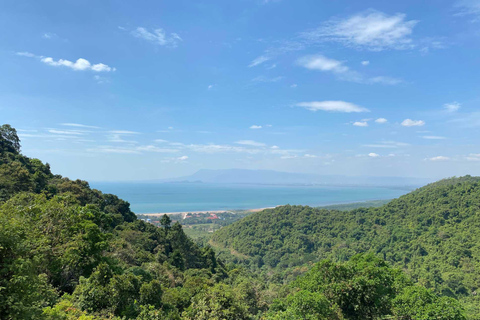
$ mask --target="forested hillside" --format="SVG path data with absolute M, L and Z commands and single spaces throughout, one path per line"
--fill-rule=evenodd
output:
M 91 189 L 86 181 L 74 181 L 51 173 L 49 165 L 21 154 L 19 137 L 11 126 L 2 125 L 0 132 L 0 319 L 46 319 L 50 320 L 133 319 L 229 320 L 256 319 L 272 320 L 289 319 L 421 319 L 464 320 L 463 310 L 456 299 L 439 295 L 412 280 L 400 270 L 393 268 L 374 255 L 357 255 L 347 262 L 339 263 L 323 260 L 290 284 L 282 285 L 234 264 L 225 265 L 208 246 L 200 247 L 184 234 L 181 226 L 164 215 L 159 228 L 137 219 L 127 203 L 115 196 Z M 315 243 L 307 245 L 311 239 L 333 238 L 331 233 L 319 236 L 307 231 L 308 220 L 303 222 L 305 234 L 300 237 L 290 221 L 279 224 L 280 214 L 272 215 L 275 211 L 268 211 L 246 218 L 247 222 L 270 214 L 270 225 L 262 225 L 266 233 L 273 226 L 279 227 L 270 237 L 275 239 L 276 247 L 266 247 L 279 256 L 277 263 L 261 246 L 268 245 L 263 233 L 258 235 L 258 241 L 249 235 L 254 245 L 247 253 L 255 257 L 258 267 L 266 262 L 272 266 L 288 261 L 295 265 L 295 256 L 301 261 L 316 260 L 319 250 Z M 458 251 L 461 257 L 453 256 L 450 271 L 455 278 L 463 274 L 455 271 L 463 267 L 465 277 L 459 280 L 451 295 L 467 294 L 473 287 L 477 264 L 477 252 L 468 244 L 473 241 L 464 236 L 462 246 L 451 249 L 470 250 L 470 260 L 465 260 L 464 251 Z M 323 245 L 325 255 L 337 260 L 345 260 L 355 250 L 341 251 L 352 244 L 351 240 L 333 252 Z M 310 208 L 284 207 L 278 211 L 285 221 L 292 211 L 299 217 L 305 212 L 318 212 Z M 367 211 L 355 212 L 364 221 L 354 220 L 358 225 L 370 225 Z M 335 227 L 338 236 L 347 239 L 349 222 L 345 221 L 344 227 Z M 296 248 L 298 252 L 278 255 L 282 247 Z M 405 255 L 397 254 L 404 267 L 417 260 L 402 260 Z M 292 238 L 287 240 L 284 230 L 292 231 Z M 429 281 L 429 272 L 418 273 Z M 243 233 L 245 225 L 241 222 L 236 224 Z M 441 239 L 458 237 L 452 232 Z M 433 273 L 433 281 L 444 273 Z M 284 234 L 281 242 L 275 234 Z M 465 203 L 470 203 L 470 197 L 465 196 Z M 452 211 L 445 219 L 457 214 Z M 386 229 L 387 223 L 378 223 Z M 250 226 L 251 232 L 259 232 Z
M 128 203 L 111 194 L 106 194 L 90 188 L 87 182 L 78 180 L 74 181 L 51 173 L 49 165 L 20 154 L 20 142 L 15 130 L 5 124 L 0 131 L 0 319 L 111 319 L 115 317 L 146 319 L 202 319 L 197 313 L 204 314 L 203 319 L 208 319 L 210 313 L 220 315 L 235 312 L 235 319 L 246 319 L 267 305 L 257 295 L 259 282 L 238 270 L 231 276 L 209 247 L 200 248 L 184 234 L 181 226 L 177 223 L 172 225 L 167 215 L 162 220 L 162 229 L 136 219 Z
M 272 268 L 283 269 L 321 260 L 345 261 L 357 253 L 371 252 L 387 261 L 392 265 L 402 269 L 417 282 L 434 290 L 441 295 L 455 297 L 466 302 L 471 314 L 480 314 L 480 302 L 477 292 L 480 285 L 480 179 L 475 177 L 467 177 L 447 179 L 428 185 L 378 208 L 358 209 L 349 212 L 319 209 L 302 206 L 284 206 L 256 213 L 218 231 L 212 236 L 211 243 L 237 253 L 236 258 L 229 258 L 233 261 L 239 262 L 248 257 L 242 262 L 254 269 L 268 270 Z

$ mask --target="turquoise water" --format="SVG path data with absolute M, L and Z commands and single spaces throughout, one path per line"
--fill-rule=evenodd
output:
M 200 183 L 196 184 L 180 183 L 91 183 L 91 187 L 98 189 L 105 193 L 112 193 L 129 202 L 133 211 L 137 213 L 154 213 L 219 210 L 252 209 L 270 207 L 287 204 L 316 206 L 372 200 L 392 199 L 407 193 L 410 190 L 375 187 L 347 187 L 313 186 L 281 186 L 208 184 Z

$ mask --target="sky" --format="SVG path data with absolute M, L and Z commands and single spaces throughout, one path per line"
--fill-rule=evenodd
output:
M 76 179 L 95 181 L 151 180 L 189 175 L 201 169 L 267 169 L 301 173 L 436 178 L 480 173 L 480 0 L 368 1 L 271 0 L 121 1 L 54 1 L 2 0 L 0 7 L 0 123 L 8 123 L 17 129 L 25 155 L 50 163 L 54 172 Z

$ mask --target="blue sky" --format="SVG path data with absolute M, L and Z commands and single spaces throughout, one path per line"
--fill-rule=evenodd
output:
M 191 174 L 200 169 L 246 168 L 325 174 L 426 177 L 431 178 L 480 173 L 480 1 L 327 1 L 255 0 L 223 1 L 22 1 L 5 0 L 0 3 L 0 86 L 0 121 L 18 128 L 24 154 L 50 163 L 56 173 L 88 180 L 141 180 L 166 178 Z

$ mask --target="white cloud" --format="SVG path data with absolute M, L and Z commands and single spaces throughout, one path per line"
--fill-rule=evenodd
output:
M 36 55 L 32 53 L 28 52 L 17 52 L 16 54 L 20 56 L 28 57 L 32 58 L 36 57 Z
M 258 154 L 263 150 L 257 149 L 253 149 L 237 146 L 224 145 L 212 144 L 191 144 L 185 146 L 186 148 L 196 152 L 213 154 L 214 153 L 225 153 L 232 152 L 237 153 Z
M 375 158 L 381 156 L 379 154 L 375 153 L 369 153 L 368 156 L 371 157 Z
M 330 72 L 336 75 L 339 80 L 347 81 L 366 84 L 374 84 L 395 85 L 403 82 L 402 80 L 391 77 L 383 76 L 367 77 L 356 71 L 350 70 L 349 67 L 344 64 L 344 62 L 329 58 L 322 55 L 310 55 L 299 58 L 296 62 L 296 64 L 307 69 L 325 72 Z
M 179 152 L 179 150 L 178 149 L 168 148 L 160 148 L 152 145 L 149 145 L 145 146 L 140 146 L 136 148 L 136 150 L 141 151 L 149 152 L 164 153 L 172 153 Z
M 92 64 L 87 60 L 83 58 L 79 58 L 74 62 L 64 59 L 55 60 L 51 57 L 38 56 L 32 53 L 28 52 L 17 52 L 16 55 L 32 58 L 37 58 L 42 62 L 48 65 L 58 67 L 67 67 L 73 70 L 78 71 L 90 70 L 96 72 L 112 72 L 117 70 L 114 68 L 102 63 Z
M 299 86 L 297 84 L 293 84 L 289 87 L 293 88 L 297 88 Z
M 70 135 L 83 135 L 86 133 L 78 131 L 74 130 L 63 130 L 49 129 L 48 132 L 53 134 Z
M 248 128 L 252 129 L 262 129 L 262 126 L 260 125 L 253 125 Z
M 141 152 L 137 150 L 128 148 L 117 147 L 109 146 L 99 146 L 98 148 L 92 149 L 87 149 L 88 152 L 96 152 L 105 153 L 124 154 L 140 154 Z
M 263 55 L 262 55 L 253 60 L 248 66 L 249 68 L 254 67 L 264 63 L 265 62 L 270 60 L 270 57 Z
M 416 120 L 406 119 L 400 124 L 403 126 L 409 127 L 416 126 L 421 126 L 425 125 L 425 122 L 422 120 Z
M 94 77 L 93 77 L 95 81 L 99 84 L 103 84 L 111 82 L 107 79 L 107 78 L 99 76 L 100 75 L 94 75 Z
M 369 144 L 363 145 L 363 147 L 376 148 L 397 148 L 410 146 L 410 144 L 402 142 L 392 141 L 381 141 L 375 144 Z
M 372 84 L 377 84 L 392 85 L 396 85 L 404 82 L 403 81 L 403 80 L 391 77 L 385 76 L 377 76 L 369 78 L 364 82 Z
M 412 20 L 407 21 L 405 14 L 398 13 L 393 15 L 389 15 L 379 11 L 369 10 L 369 11 L 357 14 L 345 19 L 332 19 L 328 21 L 321 27 L 315 30 L 301 34 L 303 37 L 312 42 L 325 41 L 334 41 L 342 43 L 347 46 L 377 51 L 388 49 L 405 49 L 413 47 L 410 36 L 414 28 L 418 21 Z
M 41 62 L 51 66 L 60 66 L 67 67 L 76 71 L 90 70 L 97 72 L 106 72 L 115 71 L 116 69 L 102 63 L 94 64 L 92 65 L 88 60 L 81 58 L 78 59 L 74 62 L 64 59 L 60 59 L 56 61 L 50 57 L 42 57 Z
M 53 39 L 57 37 L 57 34 L 48 32 L 46 34 L 45 32 L 42 36 L 42 38 L 47 39 Z
M 274 69 L 278 66 L 276 64 L 273 64 L 268 67 L 265 69 L 270 70 Z
M 283 76 L 279 76 L 271 78 L 263 76 L 258 76 L 251 80 L 254 82 L 258 82 L 271 83 L 280 81 L 285 78 Z
M 304 154 L 304 157 L 307 158 L 318 158 L 318 156 L 310 154 Z
M 380 124 L 384 124 L 388 122 L 388 120 L 384 118 L 379 118 L 375 120 L 375 122 Z
M 366 66 L 370 64 L 370 61 L 364 60 L 366 61 L 362 61 L 361 64 L 364 66 Z
M 264 147 L 267 145 L 264 143 L 258 142 L 251 140 L 241 140 L 236 142 L 237 144 L 250 146 L 259 147 Z
M 124 130 L 113 130 L 109 131 L 110 133 L 117 134 L 129 135 L 134 134 L 139 134 L 139 132 L 130 131 Z
M 312 70 L 326 71 L 330 71 L 336 73 L 343 73 L 348 71 L 349 69 L 347 66 L 343 65 L 343 62 L 336 60 L 328 58 L 322 55 L 310 55 L 299 58 L 296 62 L 296 64 L 305 68 Z
M 353 123 L 354 126 L 363 127 L 368 127 L 368 123 L 365 121 L 357 121 Z
M 361 112 L 369 112 L 369 110 L 349 102 L 341 101 L 314 101 L 312 102 L 301 102 L 296 104 L 297 107 L 302 107 L 308 109 L 306 110 L 315 111 L 340 112 L 344 113 Z
M 145 28 L 141 27 L 137 27 L 134 31 L 131 32 L 132 35 L 138 38 L 140 38 L 155 44 L 162 46 L 177 47 L 178 43 L 184 40 L 176 33 L 171 33 L 168 36 L 163 29 L 159 28 L 155 29 L 151 32 Z
M 440 136 L 439 136 L 422 136 L 423 139 L 434 140 L 442 140 L 447 138 Z
M 75 123 L 62 123 L 59 125 L 73 127 L 86 128 L 97 129 L 100 127 L 87 125 Z
M 275 145 L 270 147 L 272 149 L 279 149 L 279 147 Z
M 466 160 L 471 161 L 480 161 L 480 154 L 468 154 L 470 155 L 466 157 Z
M 181 161 L 185 161 L 190 157 L 186 156 L 180 156 L 182 157 L 178 157 L 177 160 Z
M 458 16 L 462 16 L 471 15 L 480 16 L 480 1 L 478 0 L 460 0 L 455 3 L 455 7 L 459 9 L 459 11 L 455 14 Z
M 209 90 L 213 89 L 214 85 L 210 85 L 207 87 L 208 89 Z
M 461 106 L 458 102 L 454 102 L 450 103 L 444 104 L 444 109 L 448 112 L 455 112 L 459 110 Z
M 441 156 L 435 156 L 437 157 L 433 157 L 425 159 L 425 160 L 432 161 L 446 161 L 451 159 L 449 157 Z

